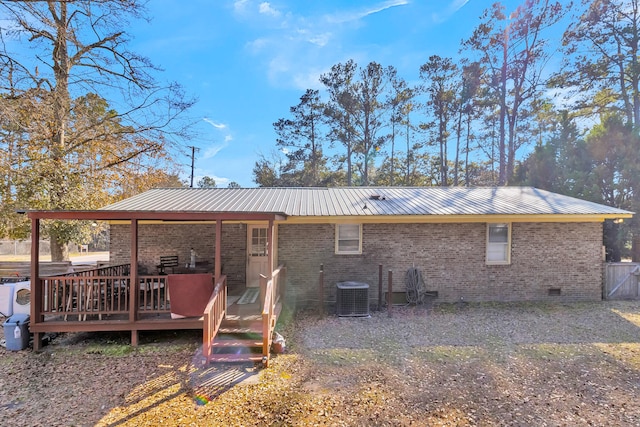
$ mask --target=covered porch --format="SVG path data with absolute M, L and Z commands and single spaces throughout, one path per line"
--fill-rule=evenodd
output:
M 32 241 L 31 264 L 31 318 L 30 329 L 34 336 L 34 350 L 40 350 L 43 334 L 51 332 L 114 331 L 131 331 L 131 345 L 138 345 L 138 332 L 148 330 L 203 329 L 203 359 L 208 362 L 216 359 L 216 347 L 229 347 L 230 340 L 221 345 L 216 337 L 222 332 L 251 329 L 251 333 L 261 334 L 259 358 L 265 365 L 268 361 L 273 332 L 279 311 L 286 278 L 286 268 L 275 265 L 274 221 L 284 219 L 283 214 L 273 213 L 156 212 L 123 211 L 35 211 L 27 213 L 31 221 Z M 106 221 L 129 224 L 129 260 L 88 270 L 51 276 L 39 276 L 39 254 L 40 221 L 45 219 L 69 220 Z M 159 270 L 150 274 L 139 267 L 138 255 L 143 247 L 153 245 L 153 241 L 140 241 L 140 224 L 208 224 L 215 227 L 215 242 L 209 242 L 215 249 L 213 259 L 201 263 L 208 267 L 170 269 L 172 274 Z M 247 276 L 245 285 L 229 288 L 227 277 L 223 271 L 223 240 L 222 226 L 224 222 L 258 224 L 265 230 L 263 243 L 267 268 L 256 277 Z M 240 296 L 249 282 L 257 287 L 259 296 L 254 302 L 238 305 Z M 254 361 L 258 356 L 254 351 L 250 358 Z

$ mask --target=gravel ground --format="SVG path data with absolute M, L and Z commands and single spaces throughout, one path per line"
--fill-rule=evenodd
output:
M 336 318 L 302 314 L 278 328 L 287 340 L 287 353 L 275 356 L 268 370 L 247 366 L 197 368 L 199 332 L 141 333 L 141 345 L 134 350 L 127 345 L 128 334 L 71 334 L 58 337 L 41 353 L 0 351 L 0 417 L 18 426 L 82 425 L 117 426 L 125 425 L 226 426 L 273 425 L 392 426 L 532 425 L 537 426 L 640 425 L 640 301 L 563 304 L 474 304 L 395 308 L 391 319 L 386 312 L 375 313 L 369 318 Z

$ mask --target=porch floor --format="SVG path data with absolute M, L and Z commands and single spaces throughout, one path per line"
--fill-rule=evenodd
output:
M 254 303 L 246 304 L 238 304 L 238 302 L 246 288 L 242 287 L 243 288 L 232 289 L 228 289 L 227 302 L 227 311 L 225 321 L 230 322 L 234 321 L 239 322 L 243 322 L 262 321 L 261 305 L 260 304 L 259 297 Z
M 67 315 L 66 321 L 63 315 L 47 315 L 44 322 L 30 325 L 31 332 L 88 332 L 95 331 L 128 330 L 134 329 L 139 330 L 203 329 L 203 317 L 194 317 L 173 319 L 169 312 L 157 313 L 148 313 L 140 312 L 136 321 L 131 323 L 127 313 L 119 314 L 104 314 L 100 319 L 98 315 L 92 314 L 86 315 L 86 319 L 82 320 L 79 315 Z M 250 304 L 237 304 L 240 297 L 244 291 L 244 287 L 236 289 L 229 289 L 226 318 L 222 322 L 221 328 L 229 330 L 237 330 L 237 329 L 261 331 L 262 314 L 259 299 Z

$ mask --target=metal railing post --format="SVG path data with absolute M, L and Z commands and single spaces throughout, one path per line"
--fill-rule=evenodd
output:
M 392 305 L 393 307 L 392 300 L 392 270 L 388 270 L 388 292 L 387 297 L 388 313 L 388 317 L 392 317 Z
M 324 318 L 324 267 L 322 263 L 320 267 L 319 280 L 319 314 L 320 318 Z
M 383 299 L 383 268 L 382 264 L 379 264 L 378 291 L 378 311 L 382 311 Z

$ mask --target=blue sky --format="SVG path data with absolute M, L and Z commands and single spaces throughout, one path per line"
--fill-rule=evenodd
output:
M 493 3 L 487 0 L 406 0 L 356 1 L 246 0 L 224 1 L 198 0 L 151 0 L 148 6 L 151 23 L 139 22 L 129 31 L 133 38 L 131 48 L 165 70 L 158 79 L 180 82 L 189 94 L 200 99 L 191 113 L 197 120 L 200 136 L 189 144 L 199 147 L 195 163 L 195 177 L 210 176 L 223 188 L 232 180 L 244 187 L 253 187 L 252 169 L 260 154 L 268 155 L 275 150 L 275 135 L 272 124 L 282 117 L 288 117 L 289 108 L 297 104 L 307 87 L 321 89 L 318 78 L 335 64 L 353 59 L 362 67 L 371 61 L 396 67 L 399 75 L 410 83 L 418 81 L 419 67 L 432 55 L 457 57 L 461 40 L 469 37 L 479 22 L 479 15 Z M 190 158 L 183 157 L 185 179 L 190 175 Z M 509 13 L 521 2 L 503 1 Z

